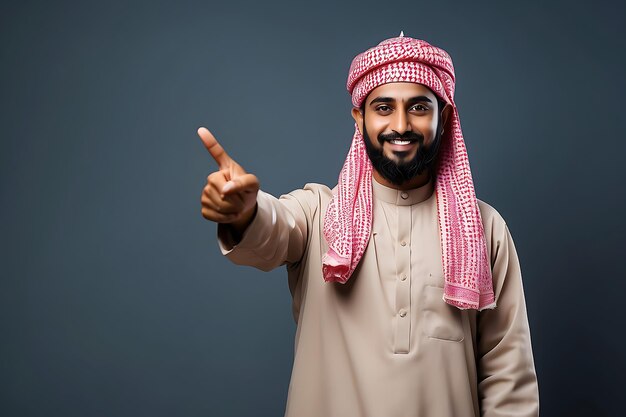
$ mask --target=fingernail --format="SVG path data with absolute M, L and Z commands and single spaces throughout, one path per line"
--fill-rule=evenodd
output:
M 224 186 L 222 190 L 223 193 L 225 193 L 234 188 L 234 183 L 229 181 Z

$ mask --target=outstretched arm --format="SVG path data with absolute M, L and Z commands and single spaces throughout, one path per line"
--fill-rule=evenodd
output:
M 307 185 L 304 189 L 295 191 L 277 198 L 260 190 L 257 197 L 257 211 L 252 221 L 238 240 L 234 229 L 226 224 L 218 224 L 218 243 L 223 254 L 236 264 L 252 266 L 264 271 L 268 271 L 286 263 L 297 263 L 302 257 L 307 243 L 311 217 L 307 202 L 310 198 L 314 198 L 314 191 Z
M 271 195 L 259 190 L 259 182 L 256 176 L 248 173 L 228 155 L 212 134 L 205 128 L 199 128 L 198 133 L 203 143 L 220 168 L 208 176 L 202 195 L 202 215 L 207 219 L 218 223 L 218 242 L 222 253 L 235 263 L 255 267 L 267 271 L 283 264 L 296 262 L 302 257 L 306 244 L 310 218 L 310 212 L 307 208 L 306 199 L 314 195 L 312 190 L 297 190 L 278 199 Z

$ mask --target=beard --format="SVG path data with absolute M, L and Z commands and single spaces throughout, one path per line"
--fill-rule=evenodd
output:
M 435 138 L 428 147 L 424 147 L 424 136 L 419 133 L 409 131 L 401 135 L 396 133 L 386 134 L 379 134 L 377 138 L 381 148 L 376 148 L 373 144 L 366 130 L 365 123 L 363 123 L 363 138 L 365 143 L 367 154 L 371 162 L 374 169 L 385 179 L 396 185 L 400 185 L 420 175 L 424 172 L 428 170 L 432 176 L 432 169 L 436 162 L 441 140 L 441 132 L 440 127 L 441 117 L 439 117 Z M 411 160 L 404 162 L 397 162 L 387 157 L 383 154 L 383 146 L 385 141 L 390 141 L 393 140 L 408 140 L 418 143 L 418 148 L 415 155 Z

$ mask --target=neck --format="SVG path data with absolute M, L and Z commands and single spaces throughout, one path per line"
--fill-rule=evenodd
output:
M 380 174 L 377 170 L 373 169 L 373 176 L 376 181 L 381 184 L 388 187 L 400 190 L 408 190 L 417 188 L 421 187 L 425 185 L 429 182 L 430 178 L 430 172 L 428 169 L 421 174 L 399 185 L 392 183 L 380 175 Z

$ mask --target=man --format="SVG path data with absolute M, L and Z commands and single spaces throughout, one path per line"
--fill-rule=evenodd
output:
M 278 199 L 260 190 L 258 179 L 232 160 L 206 128 L 197 131 L 220 169 L 209 176 L 202 197 L 202 216 L 218 223 L 218 241 L 222 252 L 235 263 L 269 270 L 286 264 L 297 329 L 294 361 L 285 415 L 289 417 L 398 416 L 538 416 L 538 390 L 519 263 L 507 224 L 494 208 L 476 198 L 456 105 L 453 100 L 455 76 L 451 59 L 444 50 L 401 34 L 365 51 L 352 61 L 347 87 L 352 97 L 355 134 L 336 188 L 311 183 Z

